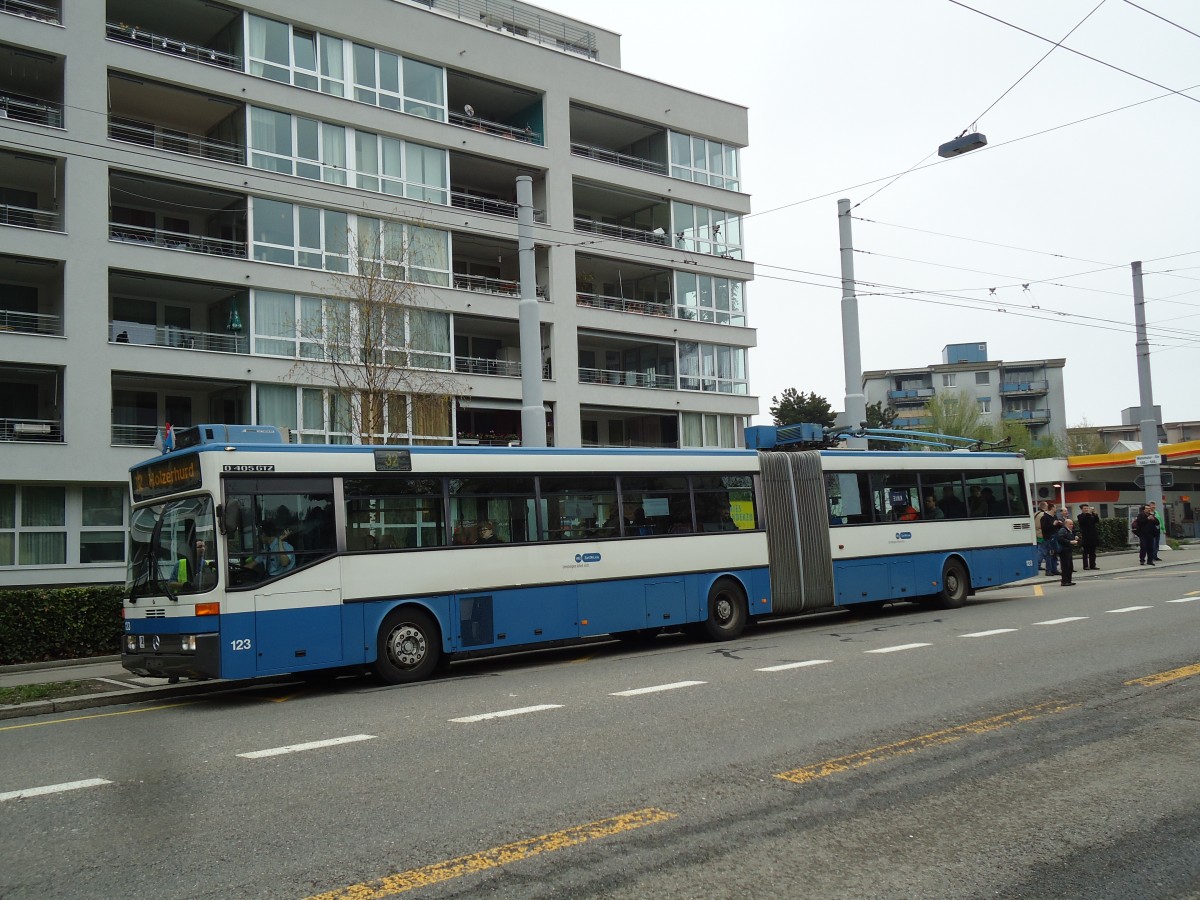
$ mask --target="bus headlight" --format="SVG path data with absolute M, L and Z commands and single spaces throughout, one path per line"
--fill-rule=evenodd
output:
M 137 648 L 137 640 L 135 635 L 131 634 L 126 636 L 126 648 L 127 652 L 132 653 L 136 652 Z
M 186 652 L 188 651 L 195 652 L 196 648 L 196 635 L 181 635 L 180 640 L 181 650 Z

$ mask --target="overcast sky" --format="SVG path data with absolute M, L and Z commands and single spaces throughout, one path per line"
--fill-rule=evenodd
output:
M 1130 261 L 1144 261 L 1154 394 L 1166 421 L 1200 420 L 1200 39 L 1200 23 L 1199 0 L 1136 0 L 1160 19 L 1124 0 L 1027 0 L 962 0 L 969 6 L 1053 40 L 1045 42 L 947 0 L 816 0 L 650 3 L 640 0 L 544 0 L 543 6 L 621 33 L 623 69 L 749 107 L 750 147 L 742 154 L 744 189 L 751 193 L 754 214 L 746 220 L 747 258 L 756 263 L 756 279 L 747 292 L 750 322 L 758 331 L 758 348 L 751 353 L 751 391 L 760 397 L 760 421 L 767 421 L 771 397 L 788 387 L 823 394 L 840 410 L 844 399 L 836 200 L 844 196 L 856 203 L 854 228 L 864 370 L 940 363 L 944 344 L 987 341 L 990 358 L 1009 361 L 1064 357 L 1067 423 L 1117 424 L 1122 408 L 1139 405 Z M 989 147 L 943 163 L 935 149 L 977 122 Z M 985 110 L 1090 12 L 1089 18 L 985 115 Z M 1066 46 L 1159 84 L 1163 89 L 1073 53 Z M 893 175 L 919 166 L 872 197 Z

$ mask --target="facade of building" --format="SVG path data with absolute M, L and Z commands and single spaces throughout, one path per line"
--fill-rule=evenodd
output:
M 958 395 L 978 404 L 983 422 L 991 425 L 1004 421 L 1016 421 L 1028 427 L 1034 438 L 1064 434 L 1066 425 L 1063 373 L 1065 359 L 1011 361 L 989 360 L 986 343 L 970 343 L 944 346 L 942 363 L 916 368 L 867 371 L 863 373 L 863 387 L 868 405 L 880 402 L 897 410 L 896 427 L 918 429 L 929 423 L 923 409 L 933 397 L 948 394 Z
M 623 72 L 618 35 L 519 2 L 362 0 L 337 5 L 311 0 L 3 0 L 0 78 L 0 584 L 96 582 L 123 579 L 128 466 L 152 454 L 164 424 L 255 423 L 287 427 L 298 442 L 360 441 L 339 412 L 362 401 L 319 377 L 319 335 L 366 271 L 400 273 L 421 299 L 388 322 L 376 354 L 437 374 L 447 401 L 394 394 L 380 402 L 369 439 L 437 444 L 521 439 L 516 177 L 532 176 L 543 383 L 551 443 L 562 446 L 736 446 L 758 402 L 748 394 L 747 354 L 756 341 L 746 317 L 746 285 L 754 275 L 743 246 L 742 219 L 750 210 L 738 163 L 749 125 L 745 108 Z

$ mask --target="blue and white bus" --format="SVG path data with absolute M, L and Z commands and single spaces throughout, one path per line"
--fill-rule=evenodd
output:
M 905 600 L 960 607 L 975 590 L 1023 579 L 1037 572 L 1022 457 L 1003 453 L 418 447 L 292 445 L 276 428 L 203 424 L 177 433 L 175 450 L 132 468 L 131 548 L 124 613 L 123 665 L 134 673 L 178 679 L 235 678 L 370 667 L 389 684 L 422 679 L 450 659 L 609 635 L 633 639 L 681 629 L 716 641 L 737 638 L 749 620 Z

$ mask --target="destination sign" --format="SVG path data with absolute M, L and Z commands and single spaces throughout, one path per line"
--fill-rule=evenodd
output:
M 174 458 L 148 464 L 131 472 L 131 481 L 134 501 L 138 502 L 177 492 L 199 488 L 203 485 L 198 456 L 192 455 L 182 458 Z

